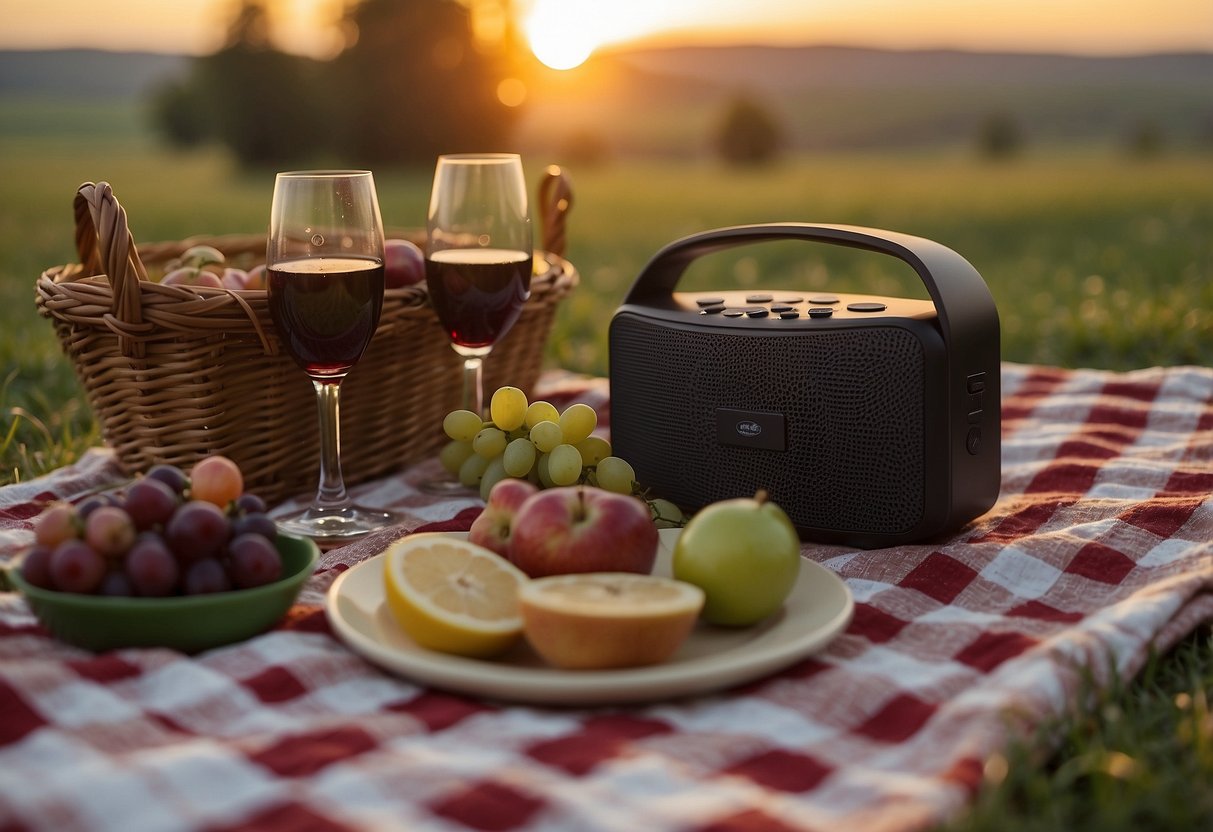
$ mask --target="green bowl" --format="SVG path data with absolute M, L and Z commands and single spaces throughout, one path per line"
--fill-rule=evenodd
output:
M 162 647 L 192 653 L 248 639 L 272 627 L 290 608 L 305 582 L 312 574 L 319 555 L 318 546 L 309 539 L 279 533 L 276 545 L 283 558 L 283 577 L 273 583 L 253 588 L 203 595 L 154 598 L 108 597 L 61 592 L 32 586 L 23 579 L 18 569 L 10 569 L 8 577 L 23 594 L 42 625 L 60 640 L 95 652 L 126 647 Z

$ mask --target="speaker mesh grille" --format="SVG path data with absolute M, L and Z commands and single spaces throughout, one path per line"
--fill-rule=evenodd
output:
M 775 335 L 768 330 L 754 335 L 678 330 L 626 314 L 615 318 L 610 335 L 612 442 L 617 453 L 635 466 L 639 482 L 688 509 L 765 488 L 798 527 L 877 533 L 901 533 L 913 528 L 922 516 L 924 490 L 924 355 L 917 337 L 901 328 L 883 327 Z M 787 438 L 786 451 L 734 447 L 717 442 L 717 408 L 784 413 Z

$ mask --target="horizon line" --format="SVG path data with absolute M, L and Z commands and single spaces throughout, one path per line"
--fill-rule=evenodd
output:
M 769 49 L 773 50 L 826 49 L 864 51 L 903 54 L 926 53 L 950 53 L 1005 56 L 1089 58 L 1094 59 L 1137 58 L 1165 56 L 1213 56 L 1213 48 L 1196 46 L 1115 50 L 1063 49 L 1053 48 L 964 46 L 951 44 L 893 46 L 881 44 L 831 41 L 777 42 L 754 40 L 731 43 L 712 40 L 683 40 L 669 41 L 659 38 L 646 38 L 605 45 L 594 50 L 593 56 L 611 56 L 637 52 L 670 51 L 685 49 Z M 214 51 L 164 50 L 149 47 L 103 46 L 92 44 L 24 45 L 0 43 L 0 52 L 19 53 L 50 52 L 95 52 L 113 54 L 136 54 L 191 58 L 212 55 Z M 298 53 L 289 53 L 322 61 L 327 59 Z

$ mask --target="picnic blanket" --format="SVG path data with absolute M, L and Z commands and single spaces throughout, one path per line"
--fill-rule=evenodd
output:
M 56 643 L 41 630 L 18 594 L 0 594 L 0 830 L 299 829 L 726 831 L 761 830 L 918 830 L 952 817 L 972 801 L 988 759 L 1074 702 L 1086 675 L 1098 685 L 1132 677 L 1152 651 L 1164 651 L 1213 616 L 1213 369 L 1182 367 L 1115 373 L 1008 364 L 1004 366 L 1002 495 L 993 510 L 944 542 L 871 551 L 805 543 L 802 554 L 841 575 L 857 601 L 853 622 L 824 651 L 771 676 L 722 692 L 642 705 L 573 709 L 512 705 L 429 689 L 378 670 L 332 637 L 323 610 L 323 592 L 342 570 L 381 550 L 401 529 L 328 552 L 285 623 L 261 637 L 192 657 L 154 648 L 95 655 Z M 44 479 L 0 489 L 0 556 L 9 556 L 29 538 L 28 521 L 48 498 L 81 492 L 118 477 L 111 458 L 100 449 Z M 466 529 L 481 506 L 477 500 L 438 501 L 414 488 L 437 471 L 433 462 L 355 491 L 362 500 L 388 503 L 409 513 L 406 528 Z M 560 401 L 584 400 L 608 412 L 605 381 L 548 377 L 550 396 Z

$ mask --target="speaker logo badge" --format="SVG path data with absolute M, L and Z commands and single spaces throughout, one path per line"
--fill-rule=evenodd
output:
M 762 426 L 757 422 L 750 420 L 741 420 L 736 425 L 736 430 L 738 434 L 744 437 L 758 437 L 762 432 Z
M 716 439 L 719 444 L 740 448 L 785 451 L 787 444 L 785 417 L 782 413 L 728 408 L 717 408 L 715 412 L 716 422 Z

